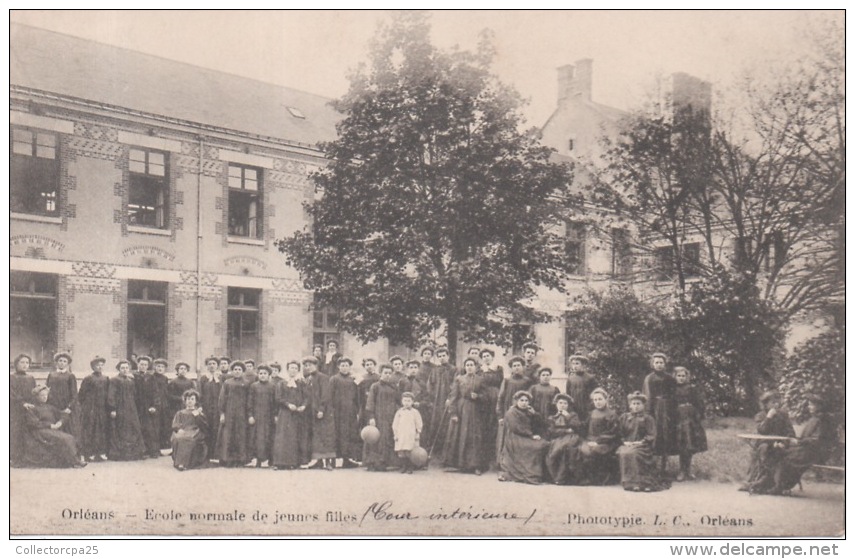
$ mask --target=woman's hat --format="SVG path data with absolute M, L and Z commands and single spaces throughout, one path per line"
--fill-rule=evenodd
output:
M 183 365 L 189 372 L 190 368 L 190 367 L 188 363 L 182 361 L 175 363 L 175 369 L 176 371 Z
M 195 396 L 197 401 L 197 403 L 200 399 L 200 393 L 195 389 L 191 388 L 186 390 L 185 390 L 182 395 L 182 400 L 186 400 L 187 398 L 191 396 Z
M 590 359 L 586 356 L 582 354 L 577 353 L 572 355 L 568 358 L 568 362 L 569 361 L 577 360 L 584 363 L 588 363 Z
M 31 391 L 33 395 L 38 395 L 40 392 L 45 391 L 49 391 L 50 389 L 48 386 L 44 385 L 37 385 Z
M 513 363 L 518 362 L 524 365 L 525 361 L 522 357 L 518 356 L 513 356 L 508 362 L 509 366 L 513 366 Z
M 555 406 L 559 400 L 563 400 L 567 402 L 568 406 L 572 407 L 574 403 L 572 397 L 567 394 L 563 393 L 559 393 L 555 395 L 552 402 Z
M 98 356 L 95 356 L 90 362 L 90 367 L 93 369 L 96 363 L 100 363 L 102 364 L 106 363 L 106 359 L 102 357 Z
M 71 355 L 67 352 L 57 352 L 53 357 L 53 361 L 56 362 L 59 358 L 64 357 L 66 358 L 69 364 L 71 364 L 72 360 L 72 359 Z
M 516 401 L 515 402 L 520 398 L 524 396 L 528 398 L 530 402 L 533 398 L 532 395 L 529 391 L 525 390 L 518 390 L 513 396 L 513 401 Z
M 238 366 L 244 371 L 246 371 L 246 366 L 244 362 L 240 360 L 236 360 L 231 362 L 229 366 L 229 370 L 233 369 L 234 367 Z
M 138 356 L 136 360 L 138 364 L 143 361 L 150 363 L 148 364 L 152 364 L 152 358 L 146 355 L 141 355 L 143 356 Z
M 648 399 L 646 395 L 639 391 L 635 391 L 631 393 L 627 396 L 628 402 L 637 401 L 641 401 L 646 404 Z
M 352 366 L 353 365 L 353 361 L 348 357 L 343 357 L 339 359 L 338 360 L 339 365 L 340 363 L 345 362 Z
M 261 371 L 267 371 L 268 374 L 272 374 L 272 370 L 270 366 L 266 364 L 260 364 L 256 369 L 256 370 L 259 374 Z
M 313 363 L 317 365 L 319 362 L 317 358 L 313 356 L 307 356 L 302 359 L 302 363 L 304 364 L 309 363 Z
M 219 364 L 219 358 L 215 356 L 210 356 L 205 359 L 205 365 L 213 361 L 215 364 Z
M 130 362 L 127 360 L 123 359 L 118 361 L 115 366 L 116 370 L 119 370 L 121 365 L 123 364 L 127 364 L 130 368 Z
M 165 367 L 168 367 L 168 363 L 166 359 L 160 358 L 156 358 L 152 363 L 152 365 L 157 366 L 155 365 L 161 364 Z

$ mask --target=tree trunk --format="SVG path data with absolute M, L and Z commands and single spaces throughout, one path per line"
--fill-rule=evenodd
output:
M 447 344 L 449 352 L 449 362 L 453 364 L 456 368 L 457 364 L 457 353 L 458 329 L 457 320 L 450 318 L 446 320 L 446 332 Z

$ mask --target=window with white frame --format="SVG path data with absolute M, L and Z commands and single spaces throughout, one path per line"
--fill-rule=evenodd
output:
M 260 169 L 231 163 L 228 168 L 228 184 L 229 188 L 228 205 L 228 235 L 233 236 L 255 238 L 261 238 L 262 234 L 262 174 Z
M 128 212 L 129 224 L 133 225 L 163 229 L 167 226 L 168 181 L 167 154 L 159 151 L 139 148 L 131 148 L 129 152 L 129 173 L 130 177 L 129 190 Z
M 57 133 L 19 127 L 11 127 L 10 136 L 10 206 L 11 212 L 48 216 L 59 216 L 59 180 L 60 168 Z

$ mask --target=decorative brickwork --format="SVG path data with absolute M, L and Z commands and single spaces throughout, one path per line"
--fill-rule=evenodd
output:
M 145 256 L 155 256 L 171 262 L 175 260 L 175 255 L 157 247 L 153 246 L 135 246 L 122 250 L 122 256 L 127 257 L 142 255 Z
M 173 302 L 180 300 L 176 290 L 177 285 L 171 282 L 167 287 L 166 324 L 166 347 L 167 359 L 176 360 L 181 358 L 182 352 L 182 322 L 176 319 L 176 313 L 177 305 Z
M 17 235 L 10 238 L 10 249 L 21 246 L 40 248 L 47 248 L 61 253 L 66 247 L 63 243 L 49 237 L 38 235 L 31 235 Z
M 264 261 L 253 257 L 240 255 L 242 256 L 235 256 L 224 259 L 224 265 L 229 266 L 242 266 L 247 265 L 256 267 L 262 270 L 267 270 L 267 265 Z
M 111 161 L 115 161 L 125 156 L 126 148 L 122 145 L 114 142 L 77 137 L 73 137 L 69 139 L 68 146 L 70 150 L 74 151 L 77 155 L 86 157 Z

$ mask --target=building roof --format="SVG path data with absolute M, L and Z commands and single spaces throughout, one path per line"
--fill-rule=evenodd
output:
M 220 128 L 312 146 L 321 141 L 330 141 L 336 137 L 335 125 L 341 116 L 329 105 L 330 99 L 301 91 L 67 35 L 19 24 L 10 24 L 10 85 L 32 89 Z

